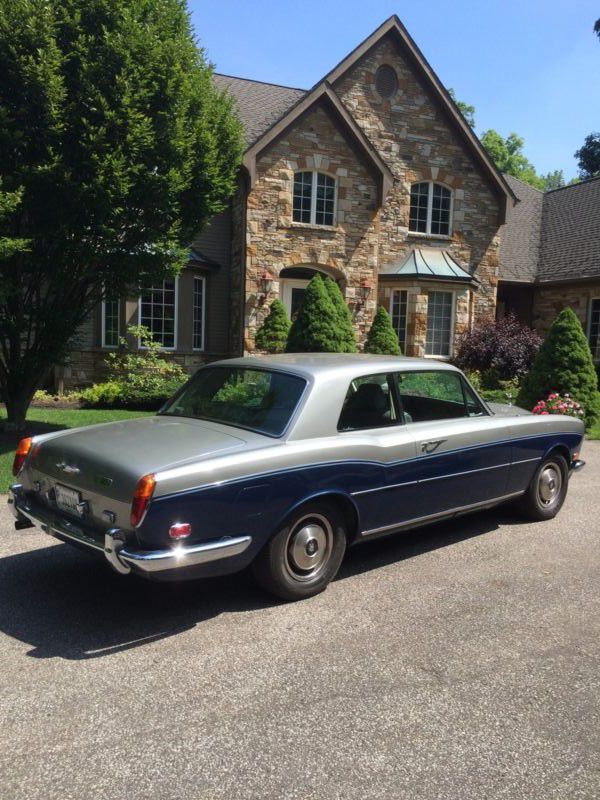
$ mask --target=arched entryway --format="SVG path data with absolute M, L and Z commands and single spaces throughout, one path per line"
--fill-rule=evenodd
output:
M 279 275 L 279 291 L 281 300 L 290 318 L 294 319 L 301 307 L 306 287 L 315 274 L 319 273 L 324 276 L 330 277 L 336 281 L 344 294 L 345 282 L 340 275 L 320 267 L 302 265 L 282 269 Z

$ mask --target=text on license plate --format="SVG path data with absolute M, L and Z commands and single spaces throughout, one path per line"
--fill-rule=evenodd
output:
M 64 510 L 76 512 L 77 506 L 81 501 L 81 496 L 80 492 L 60 484 L 55 484 L 55 496 L 57 505 Z

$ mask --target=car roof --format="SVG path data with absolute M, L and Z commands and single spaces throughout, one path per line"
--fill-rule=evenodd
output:
M 445 362 L 433 359 L 366 354 L 328 353 L 300 353 L 296 354 L 256 355 L 214 362 L 209 366 L 222 365 L 273 369 L 290 372 L 311 378 L 318 378 L 325 375 L 330 376 L 337 374 L 341 377 L 355 377 L 380 372 L 392 371 L 439 370 L 457 371 L 455 367 Z

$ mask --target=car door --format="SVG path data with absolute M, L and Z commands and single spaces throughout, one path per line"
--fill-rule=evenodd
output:
M 363 532 L 370 533 L 394 525 L 397 521 L 410 519 L 416 512 L 416 498 L 413 490 L 416 482 L 414 476 L 416 449 L 414 437 L 407 429 L 402 420 L 392 374 L 382 373 L 358 377 L 350 383 L 337 428 L 342 437 L 347 437 L 354 451 L 360 454 L 360 459 L 348 474 L 350 492 L 358 508 Z
M 415 517 L 420 519 L 470 507 L 506 495 L 511 457 L 510 431 L 505 419 L 491 416 L 460 374 L 450 369 L 433 369 L 396 373 L 396 385 L 407 428 L 414 437 L 417 463 L 415 474 L 418 485 L 419 509 Z

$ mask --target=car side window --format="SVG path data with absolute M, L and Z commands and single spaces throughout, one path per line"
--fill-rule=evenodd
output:
M 357 377 L 351 382 L 346 395 L 338 423 L 338 431 L 345 431 L 378 428 L 397 424 L 398 418 L 391 387 L 391 377 L 386 374 Z
M 470 415 L 468 410 L 463 391 L 463 384 L 460 374 L 448 371 L 430 371 L 397 373 L 396 378 L 399 394 L 406 422 L 421 422 L 465 417 Z

